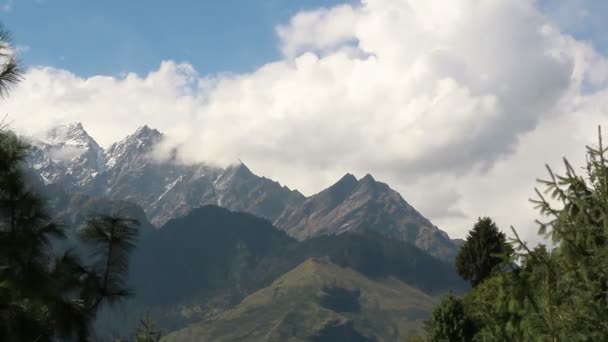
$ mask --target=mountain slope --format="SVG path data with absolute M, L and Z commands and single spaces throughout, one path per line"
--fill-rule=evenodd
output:
M 274 181 L 254 175 L 244 164 L 239 162 L 224 169 L 201 163 L 189 165 L 181 164 L 172 159 L 159 160 L 153 156 L 154 148 L 164 138 L 161 132 L 144 125 L 124 139 L 113 144 L 104 151 L 84 129 L 80 122 L 52 128 L 43 139 L 33 140 L 34 149 L 27 163 L 46 184 L 58 185 L 70 192 L 79 192 L 94 196 L 106 196 L 112 200 L 129 201 L 141 206 L 152 223 L 159 227 L 172 218 L 185 215 L 194 208 L 210 204 L 220 205 L 233 210 L 244 211 L 272 220 L 276 219 L 287 207 L 304 201 L 304 196 Z
M 427 316 L 436 303 L 435 299 L 395 279 L 372 280 L 351 269 L 340 267 L 325 259 L 309 259 L 276 280 L 269 286 L 254 293 L 243 300 L 238 306 L 221 314 L 214 318 L 188 327 L 168 335 L 163 341 L 340 341 L 396 341 L 416 332 L 420 328 L 422 319 Z
M 413 243 L 417 246 L 444 260 L 452 260 L 457 252 L 457 247 L 444 231 L 440 230 L 405 201 L 399 194 L 384 183 L 378 182 L 369 174 L 358 181 L 352 174 L 347 174 L 335 184 L 319 193 L 310 197 L 299 206 L 292 206 L 275 221 L 276 225 L 298 239 L 304 239 L 321 235 L 332 235 L 339 234 L 349 231 L 373 231 L 392 238 Z
M 160 160 L 154 157 L 155 146 L 164 139 L 162 133 L 147 126 L 140 127 L 137 131 L 103 151 L 79 123 L 55 128 L 49 131 L 46 138 L 35 143 L 37 147 L 29 161 L 32 170 L 36 171 L 45 183 L 59 186 L 72 193 L 82 193 L 95 197 L 103 196 L 113 200 L 133 202 L 143 209 L 150 222 L 159 227 L 173 218 L 188 214 L 192 209 L 211 204 L 237 211 L 247 212 L 267 219 L 296 238 L 304 239 L 322 235 L 333 235 L 351 231 L 373 231 L 395 239 L 410 242 L 444 260 L 452 260 L 458 248 L 449 237 L 413 208 L 395 191 L 385 184 L 377 181 L 369 174 L 358 181 L 353 175 L 348 174 L 330 188 L 307 198 L 298 192 L 269 179 L 255 175 L 241 161 L 224 169 L 203 163 L 184 165 L 171 158 Z
M 335 236 L 322 236 L 299 242 L 273 226 L 269 221 L 244 213 L 238 213 L 214 206 L 207 206 L 193 211 L 187 216 L 169 221 L 165 226 L 148 234 L 140 241 L 132 259 L 130 280 L 136 294 L 135 298 L 124 307 L 124 316 L 114 315 L 103 317 L 99 325 L 99 331 L 127 330 L 136 324 L 136 318 L 149 309 L 157 321 L 167 330 L 177 330 L 188 324 L 208 319 L 238 304 L 242 299 L 259 289 L 271 285 L 274 280 L 293 269 L 309 258 L 328 258 L 334 264 L 351 269 L 372 280 L 395 279 L 432 296 L 451 290 L 459 292 L 468 287 L 458 276 L 452 266 L 433 257 L 413 245 L 384 237 L 378 234 L 362 234 L 349 232 Z
M 94 191 L 97 176 L 102 172 L 105 166 L 105 159 L 103 150 L 97 143 L 84 129 L 81 123 L 74 123 L 68 125 L 55 127 L 49 130 L 43 138 L 32 142 L 33 150 L 28 159 L 28 163 L 37 171 L 46 184 L 59 184 L 67 190 Z

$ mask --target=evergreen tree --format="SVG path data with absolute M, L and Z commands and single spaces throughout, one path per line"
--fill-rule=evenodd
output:
M 461 300 L 455 297 L 451 293 L 444 297 L 441 303 L 433 311 L 431 319 L 427 323 L 426 328 L 429 340 L 435 342 L 461 342 L 472 341 L 476 332 L 474 323 L 465 311 L 465 308 Z
M 135 338 L 136 342 L 156 342 L 160 341 L 163 335 L 163 331 L 157 328 L 154 323 L 149 312 L 146 312 L 145 316 L 140 320 L 140 327 L 136 329 Z
M 21 78 L 21 70 L 15 56 L 11 53 L 10 36 L 0 23 L 0 97 L 5 97 L 12 86 L 16 84 Z
M 91 245 L 96 257 L 94 265 L 86 265 L 71 249 L 56 256 L 51 241 L 64 238 L 63 227 L 53 222 L 46 213 L 43 201 L 35 194 L 28 191 L 21 171 L 21 161 L 26 152 L 27 146 L 11 132 L 1 131 L 0 137 L 0 335 L 7 341 L 25 341 L 29 340 L 48 341 L 58 338 L 84 340 L 90 336 L 90 326 L 100 305 L 105 302 L 112 303 L 130 294 L 125 286 L 129 251 L 133 248 L 137 232 L 134 221 L 115 217 L 96 217 L 91 219 L 83 230 L 81 236 L 82 241 Z
M 533 201 L 542 214 L 549 219 L 544 222 L 539 221 L 539 233 L 550 238 L 557 247 L 550 251 L 542 247 L 531 251 L 515 232 L 518 250 L 515 261 L 523 266 L 510 275 L 512 283 L 517 284 L 511 291 L 514 300 L 520 307 L 529 306 L 529 316 L 521 323 L 536 336 L 542 336 L 554 341 L 603 341 L 608 339 L 608 242 L 608 167 L 606 156 L 608 149 L 604 147 L 600 129 L 599 134 L 599 143 L 597 147 L 587 147 L 587 163 L 584 176 L 578 175 L 568 161 L 564 159 L 565 175 L 556 175 L 547 165 L 549 180 L 538 180 L 546 187 L 544 194 L 537 190 L 538 198 Z
M 587 163 L 584 175 L 578 175 L 568 161 L 564 159 L 565 175 L 557 175 L 548 167 L 549 179 L 538 181 L 547 188 L 542 192 L 537 190 L 538 199 L 532 201 L 548 220 L 539 223 L 539 234 L 549 238 L 555 247 L 550 250 L 542 244 L 531 250 L 513 228 L 515 251 L 505 264 L 511 268 L 495 274 L 472 291 L 465 299 L 465 308 L 481 328 L 475 339 L 491 341 L 500 340 L 537 341 L 608 341 L 608 229 L 608 164 L 606 158 L 607 149 L 603 146 L 600 130 L 598 147 L 587 147 Z
M 93 265 L 86 265 L 71 249 L 59 254 L 54 250 L 52 242 L 65 237 L 63 227 L 52 220 L 44 208 L 44 201 L 29 189 L 23 175 L 23 160 L 28 152 L 28 145 L 10 131 L 0 128 L 0 336 L 3 341 L 85 341 L 90 339 L 92 322 L 101 304 L 114 302 L 129 294 L 124 282 L 127 272 L 127 260 L 137 234 L 134 221 L 115 217 L 92 218 L 81 233 L 83 242 L 89 243 L 98 257 Z M 0 31 L 0 96 L 4 96 L 11 86 L 20 79 L 19 70 L 14 58 L 10 56 L 10 48 L 6 31 Z
M 505 234 L 501 232 L 491 218 L 485 217 L 480 218 L 468 235 L 466 241 L 460 250 L 455 262 L 457 271 L 462 278 L 471 282 L 473 287 L 478 285 L 487 278 L 492 275 L 503 262 L 505 255 L 509 255 L 512 251 L 511 246 L 507 243 Z

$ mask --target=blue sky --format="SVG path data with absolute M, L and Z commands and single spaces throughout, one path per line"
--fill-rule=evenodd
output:
M 0 0 L 2 5 L 2 21 L 13 33 L 15 43 L 25 49 L 21 53 L 21 58 L 25 65 L 47 65 L 69 70 L 81 76 L 89 76 L 99 74 L 117 75 L 127 71 L 144 74 L 157 68 L 161 60 L 188 61 L 202 74 L 224 72 L 237 72 L 250 71 L 267 62 L 279 58 L 280 54 L 274 29 L 279 24 L 287 22 L 292 15 L 301 10 L 334 5 L 355 0 L 213 0 L 135 1 L 113 0 L 96 1 L 70 0 Z M 608 0 L 572 0 L 567 3 L 548 0 L 539 0 L 540 7 L 561 23 L 562 28 L 579 39 L 591 41 L 600 52 L 608 53 L 608 38 L 602 13 L 608 13 Z
M 101 74 L 115 75 L 127 71 L 141 74 L 156 69 L 162 60 L 188 61 L 201 73 L 249 71 L 266 62 L 278 58 L 280 54 L 274 29 L 277 24 L 287 22 L 291 16 L 299 10 L 335 5 L 345 0 L 211 0 L 135 1 L 113 0 L 96 1 L 86 0 L 5 0 L 3 4 L 7 7 L 0 13 L 3 23 L 12 31 L 15 44 L 27 48 L 20 54 L 25 65 L 47 65 L 66 69 L 82 76 Z

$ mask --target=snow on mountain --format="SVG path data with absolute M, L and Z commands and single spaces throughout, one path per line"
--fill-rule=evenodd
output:
M 49 130 L 43 138 L 32 140 L 33 150 L 29 162 L 33 167 L 47 183 L 59 183 L 69 189 L 88 189 L 95 186 L 97 176 L 104 171 L 106 163 L 103 150 L 98 144 L 86 131 L 79 122 L 66 125 L 58 126 Z
M 151 157 L 155 147 L 163 138 L 162 132 L 144 125 L 122 140 L 113 144 L 105 150 L 88 134 L 79 122 L 50 129 L 43 139 L 33 141 L 34 148 L 28 161 L 30 168 L 35 171 L 46 184 L 61 187 L 66 191 L 107 198 L 111 200 L 133 202 L 142 208 L 150 222 L 157 226 L 161 226 L 170 219 L 188 214 L 192 209 L 211 204 L 264 217 L 291 235 L 301 239 L 330 234 L 340 234 L 347 231 L 372 230 L 396 239 L 408 241 L 443 259 L 450 259 L 455 255 L 456 247 L 449 237 L 407 203 L 400 195 L 385 184 L 378 182 L 369 174 L 358 180 L 352 175 L 348 174 L 328 189 L 307 198 L 300 193 L 269 179 L 255 175 L 243 162 L 239 162 L 224 168 L 215 167 L 204 163 L 185 165 L 170 161 L 160 161 Z

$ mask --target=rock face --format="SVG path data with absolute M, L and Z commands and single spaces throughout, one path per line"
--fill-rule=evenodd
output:
M 385 184 L 378 182 L 369 174 L 358 181 L 351 173 L 346 175 L 330 188 L 308 198 L 298 192 L 269 179 L 255 175 L 242 162 L 223 168 L 216 167 L 203 163 L 184 165 L 170 159 L 159 161 L 152 156 L 155 147 L 163 138 L 162 133 L 145 125 L 121 141 L 113 144 L 105 150 L 98 145 L 79 122 L 51 129 L 44 138 L 32 142 L 33 152 L 28 160 L 29 167 L 48 185 L 58 186 L 70 193 L 81 193 L 91 196 L 103 196 L 112 200 L 132 202 L 143 208 L 150 222 L 158 227 L 173 218 L 185 215 L 193 209 L 211 204 L 237 211 L 247 212 L 267 219 L 293 236 L 302 239 L 323 235 L 339 234 L 349 231 L 373 230 L 387 236 L 412 243 L 443 259 L 450 259 L 456 254 L 456 246 L 447 235 L 414 209 L 395 191 Z
M 93 196 L 105 196 L 112 200 L 127 201 L 135 203 L 143 208 L 149 220 L 156 226 L 160 226 L 172 218 L 185 215 L 194 208 L 209 204 L 220 205 L 236 211 L 245 211 L 274 221 L 287 207 L 304 201 L 304 196 L 271 180 L 254 175 L 242 162 L 223 169 L 202 163 L 191 165 L 179 164 L 171 160 L 157 161 L 151 156 L 155 145 L 161 141 L 163 135 L 158 131 L 147 126 L 141 127 L 133 134 L 103 150 L 88 134 L 79 122 L 51 129 L 45 138 L 33 141 L 33 152 L 28 161 L 29 166 L 40 176 L 47 185 L 57 185 L 69 192 L 78 192 Z
M 97 143 L 84 129 L 80 122 L 54 128 L 48 131 L 44 138 L 32 142 L 33 151 L 28 161 L 47 184 L 60 184 L 68 191 L 84 191 L 89 192 L 93 191 L 98 177 L 103 171 L 106 163 L 103 149 Z
M 352 174 L 346 174 L 337 183 L 315 195 L 308 198 L 300 205 L 288 208 L 274 224 L 298 239 L 305 239 L 320 235 L 330 235 L 339 234 L 349 231 L 360 231 L 371 230 L 392 238 L 410 242 L 438 257 L 449 260 L 455 256 L 458 249 L 446 233 L 440 230 L 405 201 L 399 194 L 384 183 L 378 182 L 369 174 L 358 180 Z

